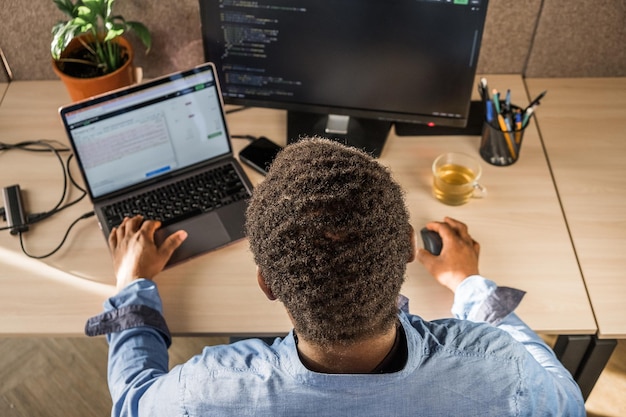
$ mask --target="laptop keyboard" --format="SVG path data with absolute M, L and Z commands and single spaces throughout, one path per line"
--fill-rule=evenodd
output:
M 211 211 L 235 202 L 246 199 L 250 196 L 247 190 L 232 164 L 228 164 L 214 169 L 150 191 L 102 208 L 107 221 L 109 228 L 119 225 L 125 217 L 132 217 L 136 215 L 142 215 L 145 219 L 160 220 L 165 226 L 205 212 Z

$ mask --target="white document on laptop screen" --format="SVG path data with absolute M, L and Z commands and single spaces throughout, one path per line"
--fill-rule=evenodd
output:
M 138 105 L 137 97 L 131 96 L 121 98 L 130 105 L 125 107 L 113 102 L 104 108 L 108 113 L 100 114 L 93 122 L 71 129 L 77 152 L 94 197 L 124 188 L 154 177 L 210 159 L 230 152 L 226 128 L 224 124 L 218 95 L 214 82 L 205 82 L 191 86 L 189 80 L 179 80 L 180 86 L 175 88 L 176 94 L 164 89 L 169 99 L 157 101 L 147 105 Z M 147 90 L 140 94 L 154 96 L 154 91 Z M 155 90 L 164 88 L 158 85 Z

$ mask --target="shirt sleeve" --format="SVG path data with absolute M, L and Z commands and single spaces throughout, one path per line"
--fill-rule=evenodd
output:
M 514 311 L 521 301 L 525 294 L 525 291 L 507 287 L 499 287 L 492 281 L 486 279 L 478 275 L 474 275 L 467 278 L 457 287 L 452 312 L 458 318 L 478 322 L 486 322 L 496 326 L 505 318 Z
M 457 318 L 478 322 L 487 322 L 504 331 L 523 345 L 534 361 L 527 366 L 528 393 L 537 401 L 546 401 L 559 411 L 554 415 L 585 416 L 584 401 L 579 388 L 569 372 L 565 369 L 549 346 L 513 312 L 518 305 L 526 292 L 506 287 L 498 287 L 494 282 L 477 275 L 467 277 L 456 289 L 452 312 Z M 539 392 L 533 388 L 533 383 L 537 386 L 552 387 Z
M 96 316 L 89 318 L 85 326 L 85 335 L 90 336 L 98 336 L 133 328 L 145 326 L 150 327 L 160 332 L 168 347 L 171 345 L 171 335 L 162 313 L 161 301 L 155 284 L 151 280 L 141 279 L 132 282 L 115 296 L 107 300 L 104 305 L 104 312 Z
M 85 332 L 96 334 L 106 334 L 109 345 L 108 372 L 108 382 L 113 404 L 111 416 L 138 416 L 140 400 L 152 386 L 168 373 L 169 357 L 167 350 L 171 342 L 171 337 L 162 314 L 162 302 L 155 283 L 149 280 L 141 279 L 133 282 L 105 302 L 103 313 L 88 320 Z M 158 415 L 178 415 L 168 408 L 173 403 L 164 401 Z

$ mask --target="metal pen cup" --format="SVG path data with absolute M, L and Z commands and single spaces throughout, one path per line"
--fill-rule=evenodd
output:
M 492 165 L 499 166 L 506 166 L 511 165 L 519 159 L 524 133 L 527 126 L 523 126 L 517 114 L 521 114 L 521 108 L 511 105 L 510 115 L 499 115 L 491 121 L 484 120 L 482 134 L 479 152 L 483 160 Z

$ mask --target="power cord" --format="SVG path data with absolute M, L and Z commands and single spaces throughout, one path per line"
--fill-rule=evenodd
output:
M 230 109 L 225 111 L 225 114 L 230 114 L 235 113 L 241 111 L 247 110 L 250 107 L 244 106 L 240 106 L 242 107 L 233 108 L 235 109 Z
M 65 232 L 64 236 L 58 246 L 50 252 L 46 254 L 42 255 L 35 255 L 31 254 L 26 250 L 23 239 L 23 233 L 18 233 L 20 242 L 21 249 L 25 255 L 31 258 L 37 259 L 41 259 L 46 258 L 56 253 L 64 244 L 70 232 L 75 225 L 81 220 L 86 219 L 95 215 L 95 211 L 91 211 L 82 215 L 73 221 Z
M 74 154 L 70 154 L 64 163 L 61 153 L 72 151 L 61 143 L 55 140 L 43 140 L 27 141 L 12 144 L 0 143 L 0 151 L 13 150 L 20 150 L 32 152 L 52 152 L 60 162 L 63 173 L 63 189 L 61 197 L 52 209 L 45 212 L 31 214 L 26 217 L 26 226 L 32 225 L 44 220 L 63 210 L 76 204 L 82 200 L 87 194 L 86 190 L 79 185 L 72 176 L 70 168 L 70 162 Z M 40 259 L 46 258 L 57 252 L 64 244 L 71 230 L 79 221 L 93 216 L 95 213 L 91 211 L 82 215 L 72 222 L 66 231 L 59 245 L 50 252 L 43 255 L 33 255 L 26 250 L 23 236 L 23 232 L 18 232 L 21 248 L 24 254 L 31 258 Z M 70 202 L 63 204 L 67 196 L 68 188 L 68 178 L 70 183 L 82 193 L 79 197 Z M 5 209 L 0 206 L 0 215 L 5 216 Z M 0 231 L 11 229 L 10 225 L 9 227 L 0 227 Z

